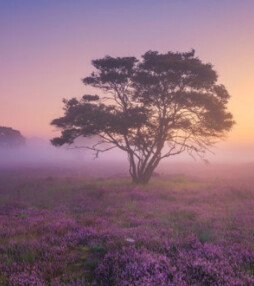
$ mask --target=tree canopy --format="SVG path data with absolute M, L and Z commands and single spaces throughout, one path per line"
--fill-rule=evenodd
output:
M 211 64 L 203 63 L 195 54 L 195 50 L 186 53 L 170 52 L 162 54 L 156 51 L 148 51 L 139 59 L 132 57 L 114 57 L 108 56 L 91 61 L 96 70 L 82 80 L 85 85 L 94 87 L 102 91 L 99 95 L 85 94 L 81 99 L 73 98 L 64 100 L 64 116 L 53 120 L 51 124 L 61 129 L 61 136 L 53 139 L 52 143 L 57 146 L 65 144 L 73 144 L 77 137 L 91 137 L 96 136 L 97 142 L 92 146 L 84 146 L 95 151 L 97 156 L 102 152 L 115 148 L 119 148 L 127 153 L 130 167 L 129 171 L 134 183 L 147 183 L 158 164 L 163 159 L 186 151 L 192 156 L 198 155 L 203 158 L 206 151 L 219 140 L 225 137 L 226 133 L 230 130 L 234 123 L 232 115 L 227 109 L 227 104 L 230 96 L 225 87 L 218 83 L 218 75 Z
M 25 137 L 24 137 L 21 135 L 20 131 L 12 129 L 13 128 L 0 126 L 0 147 L 16 147 L 21 146 L 25 144 Z

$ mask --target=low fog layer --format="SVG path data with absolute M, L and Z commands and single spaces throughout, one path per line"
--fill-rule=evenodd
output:
M 54 166 L 63 165 L 81 165 L 87 163 L 87 160 L 92 160 L 93 157 L 91 153 L 86 150 L 82 149 L 73 149 L 73 147 L 67 147 L 57 148 L 51 145 L 50 141 L 37 138 L 33 138 L 31 139 L 27 139 L 26 143 L 24 146 L 5 148 L 0 149 L 0 166 L 14 166 L 23 165 L 46 166 L 50 165 Z
M 48 169 L 52 168 L 73 170 L 83 172 L 90 176 L 124 176 L 128 175 L 128 166 L 127 157 L 125 153 L 121 151 L 111 151 L 101 154 L 98 159 L 95 159 L 95 155 L 92 151 L 84 149 L 73 149 L 73 147 L 61 147 L 59 148 L 52 146 L 48 140 L 35 138 L 28 139 L 24 147 L 12 148 L 4 148 L 0 149 L 0 167 L 2 170 L 8 168 L 43 168 Z M 252 147 L 244 146 L 246 147 L 229 146 L 226 144 L 222 144 L 213 150 L 214 154 L 207 154 L 208 165 L 198 158 L 194 159 L 185 154 L 183 154 L 163 160 L 155 172 L 163 175 L 172 174 L 183 174 L 201 177 L 220 177 L 251 178 L 254 171 L 254 151 Z

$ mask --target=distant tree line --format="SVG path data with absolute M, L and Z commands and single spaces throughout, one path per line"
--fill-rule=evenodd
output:
M 0 126 L 0 147 L 16 147 L 25 145 L 26 140 L 24 136 L 20 133 L 21 132 L 10 127 L 8 127 Z

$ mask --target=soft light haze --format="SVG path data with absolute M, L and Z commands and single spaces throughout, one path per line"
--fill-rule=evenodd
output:
M 22 285 L 67 286 L 109 286 L 136 285 L 150 286 L 209 285 L 254 286 L 254 33 L 254 0 L 0 0 L 0 286 Z
M 64 1 L 0 1 L 0 31 L 1 35 L 0 54 L 0 125 L 12 127 L 21 131 L 24 136 L 51 138 L 55 136 L 55 130 L 49 124 L 52 119 L 62 115 L 62 98 L 78 97 L 87 92 L 87 88 L 83 86 L 80 79 L 92 71 L 91 60 L 108 54 L 112 56 L 139 56 L 149 49 L 165 52 L 169 50 L 176 51 L 187 51 L 194 48 L 198 57 L 205 62 L 212 62 L 219 75 L 219 81 L 225 85 L 232 97 L 229 104 L 229 108 L 237 122 L 225 143 L 218 147 L 218 155 L 227 158 L 237 156 L 246 162 L 254 159 L 254 80 L 254 0 L 216 0 L 144 1 Z

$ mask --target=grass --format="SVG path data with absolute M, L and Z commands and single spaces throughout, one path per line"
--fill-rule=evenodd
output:
M 179 175 L 168 177 L 154 177 L 148 186 L 132 186 L 130 178 L 90 178 L 40 175 L 31 177 L 6 172 L 4 177 L 0 177 L 0 253 L 2 253 L 0 263 L 6 263 L 14 268 L 14 263 L 29 265 L 44 265 L 44 256 L 49 254 L 49 261 L 43 267 L 59 267 L 53 275 L 48 277 L 49 281 L 62 273 L 67 273 L 66 281 L 72 279 L 77 280 L 85 276 L 89 284 L 94 278 L 94 272 L 106 253 L 129 244 L 123 239 L 137 237 L 136 247 L 146 247 L 146 242 L 141 235 L 148 233 L 150 238 L 161 239 L 161 233 L 165 233 L 164 238 L 171 236 L 179 240 L 194 234 L 202 244 L 209 243 L 219 244 L 226 243 L 238 243 L 250 250 L 254 250 L 254 222 L 253 218 L 254 196 L 254 188 L 249 182 L 240 185 L 214 180 L 205 181 Z M 106 232 L 113 237 L 104 239 L 93 239 L 71 246 L 59 246 L 64 236 L 86 226 L 96 231 Z M 9 276 L 0 275 L 0 285 L 8 285 Z M 244 270 L 252 275 L 254 266 L 250 265 Z M 74 261 L 65 266 L 65 257 Z M 39 243 L 39 248 L 33 245 L 34 241 Z M 160 244 L 157 240 L 156 244 L 159 250 Z M 47 248 L 42 250 L 42 244 Z M 107 241 L 113 239 L 113 243 Z M 61 263 L 58 266 L 58 258 Z M 51 262 L 56 265 L 50 266 Z

